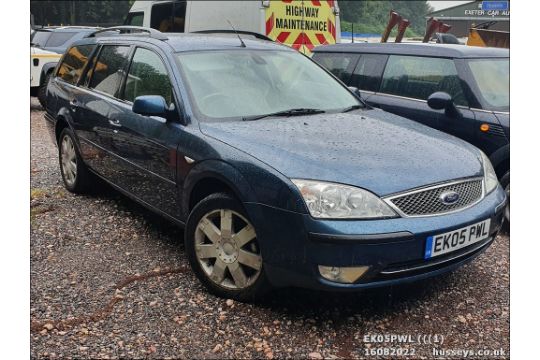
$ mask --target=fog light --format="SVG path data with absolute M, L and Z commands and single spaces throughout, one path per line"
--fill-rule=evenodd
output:
M 320 265 L 318 266 L 321 276 L 328 280 L 335 282 L 344 283 L 353 283 L 357 281 L 369 268 L 369 266 L 351 267 L 336 267 L 322 266 Z

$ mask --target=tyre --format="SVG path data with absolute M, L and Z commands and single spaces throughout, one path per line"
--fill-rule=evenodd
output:
M 256 232 L 240 202 L 230 195 L 223 193 L 218 193 L 206 197 L 195 206 L 188 219 L 185 231 L 185 246 L 187 257 L 194 272 L 198 278 L 211 293 L 218 296 L 244 302 L 255 300 L 271 289 L 264 272 L 262 254 L 257 238 Z
M 39 102 L 44 109 L 45 109 L 46 105 L 46 92 L 47 86 L 50 80 L 52 75 L 52 71 L 51 71 L 49 72 L 48 72 L 44 80 L 44 81 L 39 87 L 37 95 Z
M 507 205 L 505 209 L 505 213 L 504 215 L 505 219 L 503 227 L 503 231 L 504 230 L 508 232 L 510 231 L 510 171 L 507 171 L 500 180 L 500 182 L 503 188 L 506 192 L 507 193 L 508 201 Z
M 58 140 L 59 161 L 61 173 L 65 188 L 69 191 L 75 193 L 86 193 L 90 191 L 92 176 L 83 161 L 75 144 L 75 141 L 73 133 L 67 126 L 61 133 Z

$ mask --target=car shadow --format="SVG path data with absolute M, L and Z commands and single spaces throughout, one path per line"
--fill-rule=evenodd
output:
M 439 294 L 453 288 L 453 276 L 460 276 L 454 272 L 423 280 L 412 283 L 372 289 L 367 289 L 355 292 L 332 292 L 294 288 L 287 288 L 275 289 L 254 304 L 258 308 L 263 311 L 270 311 L 278 317 L 283 316 L 290 318 L 316 318 L 319 323 L 330 319 L 337 325 L 346 321 L 350 316 L 367 320 L 381 316 L 388 316 L 392 317 L 401 312 L 419 307 L 425 304 L 436 302 Z M 106 184 L 101 185 L 99 191 L 93 197 L 115 202 L 119 210 L 128 213 L 132 216 L 144 220 L 145 226 L 157 241 L 161 241 L 170 246 L 178 246 L 180 252 L 184 252 L 183 239 L 183 229 L 170 221 L 154 213 Z

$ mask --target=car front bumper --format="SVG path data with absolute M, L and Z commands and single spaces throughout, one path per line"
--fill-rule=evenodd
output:
M 505 205 L 507 200 L 504 190 L 499 186 L 476 205 L 461 211 L 440 216 L 375 220 L 326 220 L 314 219 L 310 215 L 291 212 L 259 204 L 245 203 L 246 210 L 257 229 L 257 235 L 263 255 L 265 272 L 271 283 L 277 287 L 289 286 L 333 290 L 355 290 L 372 287 L 385 286 L 414 281 L 451 271 L 476 257 L 491 245 L 502 225 Z M 489 238 L 461 249 L 424 261 L 424 255 L 427 237 L 461 228 L 490 218 Z M 338 283 L 323 278 L 319 272 L 318 265 L 337 267 L 369 266 L 368 271 L 354 283 Z

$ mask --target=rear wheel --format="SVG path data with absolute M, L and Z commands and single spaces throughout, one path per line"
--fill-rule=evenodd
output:
M 75 193 L 85 193 L 89 191 L 91 187 L 91 175 L 86 166 L 83 162 L 81 157 L 75 144 L 74 136 L 72 132 L 69 128 L 64 128 L 61 133 L 58 140 L 59 161 L 61 173 L 65 188 L 69 191 Z
M 510 170 L 503 175 L 503 176 L 500 181 L 501 184 L 503 188 L 506 192 L 508 198 L 508 202 L 506 207 L 505 210 L 504 217 L 505 215 L 504 230 L 505 230 L 509 232 L 510 228 Z
M 269 290 L 270 286 L 264 273 L 262 255 L 255 229 L 248 218 L 240 202 L 228 194 L 219 193 L 208 196 L 196 205 L 189 217 L 185 232 L 185 248 L 191 267 L 199 279 L 211 293 L 221 297 L 234 299 L 240 301 L 250 301 L 256 299 Z

